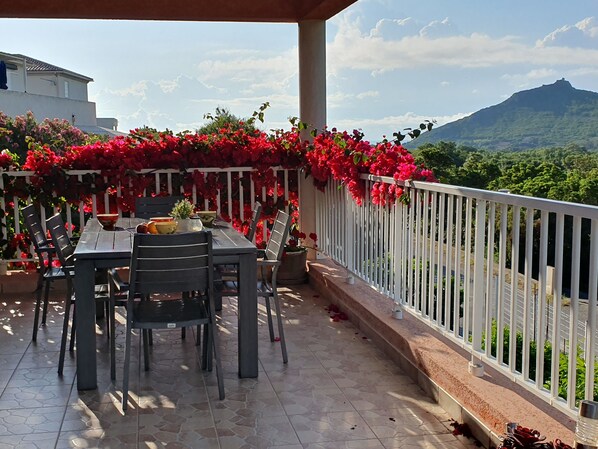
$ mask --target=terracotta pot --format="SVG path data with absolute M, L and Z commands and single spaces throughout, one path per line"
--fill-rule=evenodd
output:
M 283 255 L 281 265 L 278 270 L 277 278 L 277 282 L 282 285 L 288 285 L 299 284 L 307 282 L 307 250 L 294 252 L 287 252 Z

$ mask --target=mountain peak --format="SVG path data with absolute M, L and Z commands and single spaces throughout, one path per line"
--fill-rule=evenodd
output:
M 556 82 L 551 85 L 544 85 L 547 86 L 552 86 L 556 88 L 567 89 L 574 89 L 570 82 L 566 80 L 564 79 L 566 78 L 561 78 L 561 79 L 556 81 Z
M 418 146 L 423 144 L 444 141 L 452 141 L 460 145 L 472 146 L 479 149 L 494 150 L 508 149 L 515 150 L 558 147 L 573 143 L 589 149 L 598 149 L 598 93 L 574 88 L 569 81 L 562 78 L 553 83 L 515 93 L 511 97 L 499 104 L 482 109 L 467 117 L 434 129 L 418 138 L 413 144 Z

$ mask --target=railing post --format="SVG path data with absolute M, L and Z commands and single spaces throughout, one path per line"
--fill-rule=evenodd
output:
M 405 254 L 403 246 L 404 217 L 403 210 L 404 206 L 399 198 L 397 198 L 394 205 L 395 209 L 394 232 L 395 237 L 394 244 L 394 268 L 394 280 L 395 284 L 394 289 L 394 296 L 393 317 L 397 319 L 403 319 L 403 312 L 401 306 L 404 299 L 400 297 L 403 290 L 404 281 L 402 277 L 403 271 L 403 264 L 410 263 L 400 256 Z
M 485 295 L 484 289 L 485 281 L 484 271 L 485 253 L 485 231 L 486 209 L 486 201 L 482 200 L 476 202 L 475 237 L 474 262 L 474 277 L 472 313 L 472 355 L 469 367 L 469 372 L 477 377 L 482 377 L 484 372 L 483 365 L 475 360 L 475 353 L 481 354 L 484 311 Z M 464 262 L 469 265 L 469 259 Z

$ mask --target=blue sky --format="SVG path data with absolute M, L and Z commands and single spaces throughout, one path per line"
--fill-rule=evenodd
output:
M 369 140 L 375 141 L 427 118 L 443 124 L 503 101 L 515 92 L 566 78 L 578 89 L 598 91 L 598 0 L 462 1 L 430 0 L 426 2 L 390 0 L 360 0 L 327 23 L 327 58 L 328 126 L 343 129 L 361 128 Z M 227 108 L 236 116 L 247 117 L 265 101 L 271 102 L 263 129 L 288 128 L 288 118 L 298 114 L 297 24 L 262 24 L 110 21 L 77 21 L 0 19 L 3 38 L 0 51 L 25 54 L 94 78 L 89 86 L 90 100 L 96 102 L 98 117 L 118 117 L 121 132 L 144 125 L 177 131 L 197 128 L 205 121 L 203 116 L 219 107 Z

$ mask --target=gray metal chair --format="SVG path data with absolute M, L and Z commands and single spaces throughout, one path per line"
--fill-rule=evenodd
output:
M 75 275 L 74 260 L 74 248 L 69 237 L 63 220 L 59 213 L 46 220 L 46 226 L 51 236 L 56 255 L 61 265 L 61 269 L 65 276 L 67 283 L 67 291 L 65 302 L 64 316 L 59 359 L 58 372 L 61 376 L 63 372 L 71 308 L 74 310 L 76 302 L 76 293 L 73 288 L 73 280 Z M 115 319 L 110 316 L 109 303 L 109 298 L 107 285 L 103 284 L 99 284 L 95 286 L 95 297 L 96 301 L 104 302 L 106 306 L 106 310 L 107 330 L 110 326 L 110 321 Z M 74 351 L 76 323 L 74 312 L 72 324 L 69 351 Z M 109 338 L 113 339 L 115 334 L 110 334 Z
M 212 237 L 210 232 L 200 232 L 166 235 L 135 234 L 130 267 L 130 277 L 127 306 L 127 322 L 122 402 L 123 410 L 127 410 L 129 382 L 129 369 L 131 354 L 131 336 L 133 329 L 142 329 L 145 369 L 149 369 L 149 350 L 148 331 L 152 329 L 172 329 L 193 326 L 197 326 L 198 339 L 201 333 L 200 326 L 204 326 L 205 333 L 202 365 L 211 368 L 211 359 L 213 354 L 216 366 L 220 400 L 224 398 L 224 386 L 219 351 L 218 337 L 215 328 L 215 310 L 213 296 L 213 280 Z M 163 294 L 169 294 L 169 299 L 164 299 Z M 170 298 L 174 294 L 179 296 L 175 299 Z M 142 301 L 136 300 L 141 295 Z
M 284 333 L 283 322 L 278 296 L 277 287 L 277 273 L 281 263 L 285 243 L 290 229 L 291 221 L 291 216 L 283 211 L 279 210 L 275 219 L 265 250 L 259 252 L 259 256 L 257 262 L 258 268 L 257 293 L 259 297 L 263 297 L 265 301 L 270 339 L 272 342 L 276 341 L 274 330 L 271 306 L 271 300 L 273 301 L 277 319 L 277 324 L 283 359 L 284 364 L 288 362 L 288 357 Z M 230 278 L 224 277 L 224 281 L 223 294 L 229 296 L 234 296 L 238 295 L 236 276 L 236 272 L 234 276 Z
M 31 204 L 21 209 L 25 224 L 39 262 L 39 273 L 34 318 L 32 341 L 36 342 L 39 325 L 39 315 L 42 304 L 42 294 L 43 296 L 43 311 L 41 324 L 45 326 L 46 322 L 50 285 L 57 280 L 62 280 L 67 277 L 61 267 L 53 267 L 53 261 L 56 255 L 56 250 L 46 238 L 46 234 L 42 226 L 41 220 L 33 204 Z
M 288 358 L 283 326 L 283 321 L 281 313 L 277 289 L 277 273 L 281 263 L 285 243 L 290 229 L 291 221 L 291 216 L 283 211 L 279 210 L 276 217 L 264 252 L 262 257 L 258 259 L 258 269 L 261 270 L 261 278 L 258 282 L 258 286 L 257 294 L 265 299 L 270 337 L 271 341 L 275 341 L 270 301 L 271 298 L 274 303 L 282 354 L 284 363 L 288 363 Z
M 137 197 L 135 203 L 135 216 L 139 218 L 146 219 L 159 216 L 168 216 L 176 203 L 184 197 L 180 196 L 156 196 L 154 197 Z

